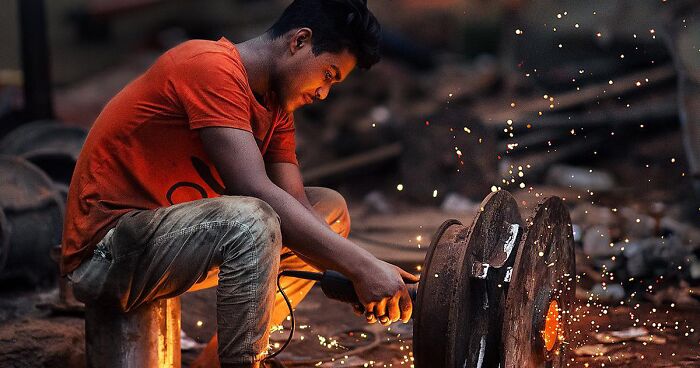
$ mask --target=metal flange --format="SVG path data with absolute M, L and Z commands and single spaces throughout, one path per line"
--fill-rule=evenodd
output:
M 500 363 L 502 319 L 505 303 L 505 298 L 523 227 L 523 222 L 515 200 L 508 191 L 498 191 L 491 194 L 485 198 L 472 224 L 467 244 L 467 252 L 460 260 L 464 271 L 455 282 L 459 292 L 456 296 L 451 313 L 448 334 L 448 345 L 451 349 L 448 354 L 448 367 L 470 368 L 495 367 Z
M 575 287 L 575 262 L 572 226 L 568 211 L 560 197 L 547 197 L 539 204 L 530 219 L 526 222 L 527 228 L 520 245 L 520 250 L 517 255 L 507 298 L 503 320 L 503 359 L 501 366 L 506 368 L 557 367 L 566 367 L 568 328 L 570 323 Z
M 413 330 L 413 347 L 415 366 L 419 368 L 436 367 L 446 367 L 447 345 L 445 341 L 453 296 L 457 292 L 452 283 L 462 271 L 456 259 L 459 253 L 466 252 L 465 240 L 469 229 L 456 220 L 448 220 L 443 223 L 434 236 L 425 258 L 422 275 L 413 312 L 414 323 Z

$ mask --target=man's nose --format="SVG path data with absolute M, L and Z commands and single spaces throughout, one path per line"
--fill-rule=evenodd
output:
M 324 87 L 320 87 L 316 90 L 315 95 L 316 99 L 320 100 L 324 100 L 328 95 L 330 90 L 330 88 Z

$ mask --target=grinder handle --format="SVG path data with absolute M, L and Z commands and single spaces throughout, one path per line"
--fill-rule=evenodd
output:
M 352 304 L 361 305 L 354 288 L 352 281 L 347 278 L 339 272 L 331 270 L 327 270 L 323 274 L 320 281 L 321 288 L 325 295 L 329 298 Z M 413 303 L 415 303 L 418 289 L 418 283 L 413 284 L 406 284 L 409 295 Z

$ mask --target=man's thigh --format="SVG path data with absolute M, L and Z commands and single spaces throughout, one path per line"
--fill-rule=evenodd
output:
M 306 194 L 315 211 L 324 218 L 333 231 L 344 237 L 348 236 L 350 229 L 350 218 L 345 200 L 339 193 L 329 188 L 317 187 L 305 187 Z M 295 307 L 305 296 L 313 285 L 312 281 L 288 278 L 280 281 L 283 288 Z M 314 267 L 306 263 L 290 249 L 283 246 L 280 255 L 280 270 L 298 270 L 317 271 Z M 218 267 L 213 267 L 208 272 L 205 278 L 192 286 L 188 291 L 195 291 L 217 286 L 218 280 Z M 272 320 L 274 324 L 279 324 L 288 314 L 287 307 L 279 291 L 276 294 L 275 307 Z
M 338 234 L 344 237 L 349 236 L 350 226 L 350 218 L 346 203 L 343 197 L 337 192 L 331 189 L 322 187 L 305 187 L 306 194 L 315 211 L 325 219 L 331 229 Z M 285 270 L 316 270 L 312 266 L 300 259 L 292 250 L 287 247 L 283 246 L 280 257 L 280 271 Z M 217 286 L 218 280 L 218 267 L 212 267 L 204 278 L 192 286 L 188 291 L 195 291 Z M 281 280 L 282 285 L 291 284 L 296 284 L 296 280 Z M 276 305 L 284 303 L 278 291 Z M 302 290 L 307 291 L 309 282 L 305 280 L 299 280 L 305 284 Z M 303 292 L 298 299 L 302 299 L 306 292 Z
M 86 302 L 92 301 L 118 305 L 123 310 L 129 310 L 154 299 L 179 295 L 206 278 L 210 271 L 217 270 L 224 258 L 222 244 L 232 244 L 234 254 L 239 244 L 240 253 L 236 259 L 241 262 L 254 262 L 244 251 L 245 245 L 250 243 L 259 234 L 266 232 L 256 228 L 267 225 L 259 219 L 269 217 L 269 213 L 263 214 L 269 206 L 256 198 L 225 196 L 216 198 L 204 199 L 153 210 L 137 210 L 125 214 L 99 244 L 93 258 L 85 261 L 71 276 L 78 296 Z

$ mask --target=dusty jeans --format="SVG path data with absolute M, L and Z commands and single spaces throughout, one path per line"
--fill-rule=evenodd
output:
M 279 269 L 314 269 L 281 244 L 279 217 L 265 201 L 249 197 L 223 196 L 216 198 L 204 199 L 153 210 L 136 210 L 125 214 L 100 242 L 92 258 L 83 262 L 69 277 L 73 284 L 76 296 L 87 304 L 96 303 L 113 306 L 122 311 L 127 311 L 159 298 L 174 297 L 187 291 L 217 285 L 217 298 L 218 351 L 221 365 L 253 363 L 263 358 L 268 346 L 269 326 L 281 323 L 288 313 L 286 305 L 276 289 L 275 280 Z M 326 188 L 307 188 L 306 192 L 315 210 L 324 217 L 334 231 L 345 237 L 349 231 L 349 218 L 344 200 L 338 193 Z M 295 306 L 303 298 L 313 285 L 311 281 L 283 278 L 282 285 Z

